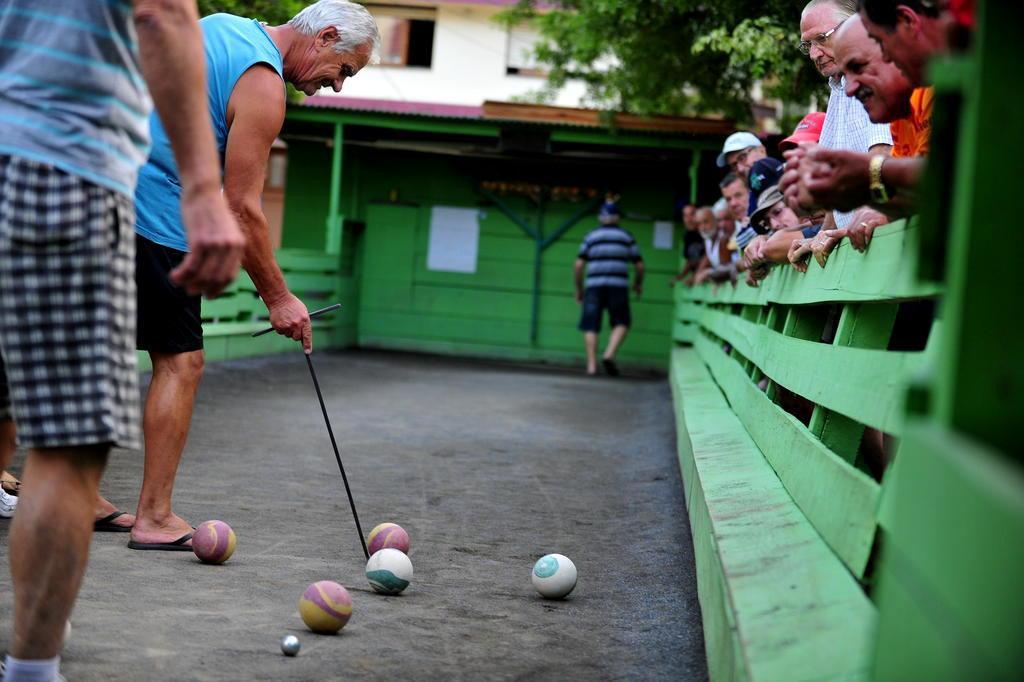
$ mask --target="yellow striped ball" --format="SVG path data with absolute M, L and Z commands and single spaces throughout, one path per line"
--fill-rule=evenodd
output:
M 305 591 L 300 599 L 298 604 L 300 615 L 303 621 L 310 630 L 321 633 L 335 633 L 345 626 L 352 614 L 352 600 L 346 589 L 341 585 L 333 581 L 323 580 L 311 584 Z

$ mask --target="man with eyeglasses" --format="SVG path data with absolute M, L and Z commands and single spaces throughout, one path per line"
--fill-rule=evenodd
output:
M 845 83 L 836 64 L 833 50 L 835 33 L 848 18 L 857 12 L 857 0 L 812 0 L 804 7 L 800 22 L 801 36 L 800 51 L 811 59 L 821 75 L 828 79 L 831 92 L 819 143 L 823 148 L 880 154 L 889 154 L 892 146 L 890 127 L 886 124 L 873 124 L 860 101 L 845 94 Z M 834 211 L 826 217 L 824 229 L 845 228 L 857 218 L 857 222 L 885 220 L 879 213 L 870 209 L 848 212 Z
M 916 190 L 926 161 L 923 157 L 897 158 L 873 154 L 854 154 L 825 150 L 803 150 L 803 159 L 787 165 L 787 200 L 802 206 L 828 206 L 842 208 L 867 201 L 890 216 L 901 217 L 912 213 L 916 203 Z M 923 86 L 926 61 L 931 57 L 944 54 L 957 47 L 955 26 L 967 29 L 971 15 L 953 11 L 953 5 L 964 11 L 970 3 L 938 2 L 934 0 L 860 0 L 860 18 L 868 35 L 879 44 L 885 59 L 892 61 L 915 87 Z M 916 109 L 910 123 L 919 138 L 909 151 L 916 153 L 923 151 L 924 129 L 927 124 L 928 96 L 916 90 L 910 104 Z M 791 172 L 789 167 L 798 163 L 798 167 Z
M 746 179 L 753 164 L 766 156 L 766 150 L 759 138 L 751 132 L 735 132 L 727 138 L 723 146 L 723 150 L 717 158 L 717 164 L 719 168 L 728 168 L 734 173 Z

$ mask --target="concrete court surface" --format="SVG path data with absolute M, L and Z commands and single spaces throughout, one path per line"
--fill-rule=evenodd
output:
M 409 590 L 394 598 L 374 594 L 363 576 L 364 561 L 340 477 L 302 353 L 219 363 L 208 366 L 175 494 L 176 511 L 195 523 L 215 517 L 231 523 L 239 539 L 235 555 L 223 566 L 202 565 L 189 553 L 141 552 L 126 549 L 127 534 L 96 533 L 86 580 L 72 618 L 73 634 L 63 654 L 62 672 L 70 682 L 93 680 L 334 680 L 347 679 L 472 680 L 702 680 L 707 678 L 691 541 L 675 451 L 676 440 L 669 388 L 665 379 L 592 379 L 565 371 L 402 354 L 356 351 L 313 355 L 365 533 L 382 521 L 395 521 L 410 531 L 415 575 Z M 355 605 L 351 621 L 338 637 L 307 633 L 297 613 L 297 600 L 309 582 L 333 579 L 348 587 Z M 581 574 L 575 592 L 564 602 L 543 601 L 529 582 L 533 561 L 551 551 L 573 558 Z M 114 451 L 104 482 L 104 495 L 133 512 L 142 470 L 141 452 Z M 7 650 L 12 604 L 6 542 L 9 522 L 0 520 L 0 652 Z M 299 636 L 303 648 L 296 659 L 280 655 L 279 639 L 289 633 Z

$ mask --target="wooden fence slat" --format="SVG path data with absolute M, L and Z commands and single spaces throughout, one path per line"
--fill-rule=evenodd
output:
M 880 612 L 876 673 L 879 680 L 1020 680 L 1024 657 L 1021 642 L 1024 607 L 1024 592 L 1018 587 L 1024 568 L 1024 477 L 1018 463 L 1008 454 L 923 419 L 911 420 L 890 476 L 898 473 L 898 494 L 886 484 L 884 494 L 888 510 L 877 596 Z
M 900 434 L 903 417 L 901 408 L 904 382 L 909 373 L 917 370 L 923 360 L 923 354 L 841 347 L 789 337 L 711 308 L 704 308 L 700 322 L 705 328 L 727 341 L 758 366 L 775 382 L 813 402 L 867 425 L 891 434 Z M 840 392 L 834 389 L 838 386 L 844 387 Z
M 728 399 L 737 416 L 806 517 L 852 572 L 859 577 L 863 575 L 875 534 L 879 486 L 865 474 L 841 459 L 819 441 L 796 419 L 777 406 L 749 380 L 735 361 L 724 354 L 718 345 L 702 335 L 697 338 L 695 347 Z

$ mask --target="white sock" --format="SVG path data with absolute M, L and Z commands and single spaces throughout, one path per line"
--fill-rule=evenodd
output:
M 56 682 L 59 678 L 59 666 L 60 660 L 59 656 L 49 659 L 36 659 L 26 660 L 18 659 L 8 655 L 5 662 L 5 670 L 2 682 Z

